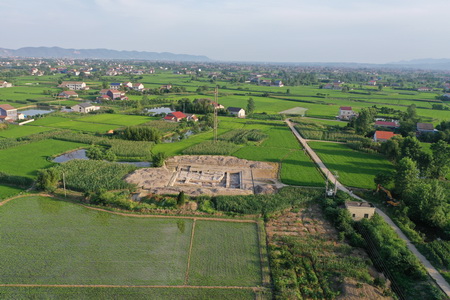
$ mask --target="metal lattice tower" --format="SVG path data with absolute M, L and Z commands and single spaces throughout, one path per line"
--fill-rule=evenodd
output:
M 218 129 L 218 109 L 216 103 L 217 105 L 218 101 L 218 87 L 216 86 L 214 94 L 214 100 L 216 104 L 215 103 L 214 106 L 214 129 L 213 127 L 214 134 L 214 143 L 217 143 L 218 135 L 217 131 Z

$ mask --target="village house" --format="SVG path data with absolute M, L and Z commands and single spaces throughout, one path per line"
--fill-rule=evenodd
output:
M 66 81 L 65 81 L 64 81 L 57 87 L 66 88 L 70 90 L 87 90 L 90 88 L 88 87 L 87 87 L 85 82 Z
M 345 207 L 349 212 L 352 217 L 353 220 L 357 221 L 361 220 L 365 218 L 368 219 L 372 217 L 375 213 L 375 208 L 372 204 L 367 202 L 348 201 L 346 202 L 345 203 Z
M 284 87 L 284 85 L 282 81 L 280 80 L 278 80 L 274 82 L 273 86 L 280 87 Z
M 397 122 L 385 121 L 376 121 L 375 123 L 375 127 L 386 128 L 391 129 L 395 129 L 399 127 L 399 124 Z
M 84 113 L 88 113 L 92 111 L 95 111 L 100 109 L 100 107 L 96 106 L 95 106 L 89 102 L 87 102 L 83 103 L 77 104 L 71 107 L 72 111 L 75 112 Z
M 216 109 L 224 109 L 225 107 L 217 102 L 213 101 L 212 100 L 211 105 Z
M 422 92 L 428 92 L 433 90 L 432 88 L 426 87 L 419 87 L 417 90 L 417 91 Z
M 122 85 L 121 83 L 111 83 L 109 88 L 112 90 L 119 90 Z
M 123 85 L 124 87 L 131 88 L 133 87 L 133 83 L 129 81 L 128 82 L 124 82 Z
M 385 142 L 393 137 L 397 135 L 392 132 L 384 131 L 376 131 L 373 138 L 375 142 Z
M 433 132 L 438 131 L 434 129 L 434 125 L 431 123 L 417 123 L 416 127 L 419 134 L 425 132 Z
M 356 114 L 352 109 L 352 107 L 346 106 L 341 106 L 339 110 L 339 113 L 338 118 L 341 120 L 348 120 L 352 119 L 352 118 L 357 116 L 357 112 Z
M 377 82 L 376 80 L 369 80 L 367 84 L 367 85 L 374 86 L 378 83 Z
M 68 91 L 64 91 L 57 95 L 59 96 L 59 97 L 68 99 L 69 98 L 73 97 L 76 98 L 78 97 L 78 94 L 74 91 L 70 90 Z
M 185 113 L 179 111 L 175 111 L 175 112 L 170 113 L 166 115 L 163 119 L 167 121 L 171 121 L 178 122 L 182 120 L 183 119 L 187 118 L 186 114 L 183 114 Z
M 228 107 L 228 109 L 227 109 L 230 114 L 233 115 L 237 116 L 239 118 L 245 118 L 245 110 L 241 108 L 235 107 Z
M 12 83 L 10 83 L 6 81 L 0 81 L 0 88 L 7 88 L 12 87 Z
M 132 84 L 132 89 L 136 91 L 142 91 L 144 89 L 144 85 L 141 83 L 136 83 Z
M 1 104 L 0 107 L 0 121 L 14 121 L 18 119 L 18 116 L 17 109 L 16 109 L 12 106 L 8 104 Z
M 194 114 L 186 114 L 186 117 L 187 121 L 192 121 L 196 122 L 198 121 L 198 117 Z
M 160 91 L 163 90 L 170 90 L 172 87 L 172 85 L 163 85 L 160 87 Z
M 110 90 L 107 91 L 106 95 L 110 97 L 110 98 L 114 100 L 118 99 L 123 100 L 127 100 L 128 98 L 126 97 L 124 92 L 122 91 L 110 89 Z

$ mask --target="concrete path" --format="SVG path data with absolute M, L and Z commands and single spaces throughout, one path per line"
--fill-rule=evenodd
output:
M 417 249 L 412 243 L 394 222 L 383 212 L 379 209 L 376 209 L 377 214 L 379 214 L 391 227 L 398 235 L 401 239 L 405 241 L 409 250 L 419 259 L 426 269 L 429 275 L 434 279 L 437 284 L 450 299 L 450 285 L 442 276 L 431 264 Z M 305 148 L 309 155 L 317 165 L 322 173 L 327 177 L 330 182 L 335 183 L 338 189 L 347 193 L 354 198 L 362 201 L 367 202 L 365 200 L 355 195 L 337 180 L 333 174 L 329 170 L 314 151 L 307 143 L 307 140 L 304 139 L 294 127 L 294 125 L 287 118 L 285 121 L 291 130 L 302 145 Z

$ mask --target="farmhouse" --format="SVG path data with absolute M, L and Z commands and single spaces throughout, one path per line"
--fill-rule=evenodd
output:
M 280 80 L 278 80 L 274 82 L 273 86 L 280 87 L 284 87 L 284 85 L 282 81 Z
M 74 106 L 71 107 L 72 111 L 75 112 L 84 113 L 88 113 L 92 111 L 98 110 L 101 108 L 88 102 L 86 102 L 84 103 L 78 104 Z
M 144 85 L 141 83 L 136 83 L 132 84 L 132 89 L 138 91 L 142 91 L 144 89 Z
M 65 98 L 70 98 L 72 97 L 77 98 L 78 96 L 78 94 L 74 91 L 64 91 L 57 95 L 60 97 Z
M 116 100 L 114 99 L 126 100 L 125 93 L 121 91 L 117 90 L 116 90 L 111 89 L 107 91 L 106 95 L 110 97 L 111 99 Z
M 432 88 L 428 87 L 419 87 L 417 90 L 417 91 L 422 92 L 428 92 L 433 90 Z
M 120 83 L 111 83 L 110 85 L 110 89 L 113 90 L 119 90 L 122 84 Z
M 186 114 L 187 121 L 192 121 L 196 122 L 198 121 L 198 117 L 194 114 Z
M 435 132 L 434 125 L 430 123 L 417 123 L 417 129 L 418 133 L 427 132 Z
M 16 109 L 12 106 L 8 104 L 4 104 L 0 105 L 0 119 L 1 121 L 5 121 L 12 120 L 13 121 L 18 119 L 17 109 Z
M 8 81 L 0 81 L 0 88 L 5 88 L 12 87 L 12 83 L 6 82 Z
M 378 83 L 377 82 L 376 80 L 370 80 L 370 82 L 369 80 L 367 84 L 373 86 L 374 86 Z
M 59 87 L 66 88 L 70 90 L 86 90 L 90 88 L 88 87 L 87 87 L 85 82 L 66 81 L 64 81 L 58 86 Z
M 346 106 L 341 106 L 339 110 L 339 114 L 338 118 L 342 120 L 349 120 L 352 118 L 357 116 L 357 112 L 356 114 L 352 109 L 352 107 Z
M 384 142 L 390 139 L 395 136 L 397 135 L 392 132 L 384 131 L 376 131 L 373 138 L 375 142 Z
M 182 112 L 178 111 L 167 114 L 163 119 L 165 119 L 163 120 L 178 122 L 184 119 L 188 117 Z
M 349 201 L 345 203 L 345 208 L 349 211 L 351 215 L 353 220 L 358 221 L 365 218 L 370 218 L 374 215 L 375 211 L 375 207 L 370 203 L 366 202 Z
M 234 115 L 238 117 L 239 118 L 245 118 L 245 110 L 241 108 L 235 107 L 230 107 L 227 109 L 231 115 Z
M 128 82 L 124 82 L 123 85 L 124 86 L 128 88 L 132 88 L 133 87 L 133 83 L 129 81 Z
M 375 127 L 380 127 L 385 128 L 394 129 L 399 127 L 399 124 L 395 122 L 383 121 L 376 121 L 375 123 Z
M 224 109 L 225 107 L 217 102 L 213 101 L 212 100 L 211 105 L 216 109 Z

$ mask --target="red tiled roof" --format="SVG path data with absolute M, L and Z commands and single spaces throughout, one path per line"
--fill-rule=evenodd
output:
M 174 116 L 179 119 L 186 118 L 186 116 L 183 112 L 177 111 L 175 112 L 170 113 L 167 115 L 171 115 Z
M 399 126 L 394 122 L 382 121 L 377 121 L 376 120 L 375 125 L 384 126 L 388 126 L 395 127 Z
M 377 138 L 377 139 L 381 139 L 388 140 L 394 136 L 397 135 L 392 132 L 384 131 L 376 131 L 375 134 Z
M 342 106 L 341 105 L 340 110 L 352 110 L 352 107 L 348 106 Z
M 4 109 L 5 110 L 11 110 L 15 109 L 14 107 L 8 104 L 2 104 L 1 106 L 0 104 L 0 108 Z
M 173 120 L 174 116 L 173 116 L 169 114 L 167 115 L 162 119 L 167 120 Z

